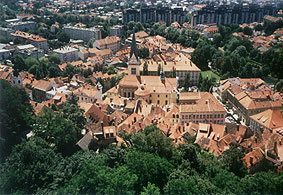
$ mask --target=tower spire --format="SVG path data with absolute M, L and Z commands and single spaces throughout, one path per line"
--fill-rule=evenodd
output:
M 132 37 L 131 49 L 130 54 L 130 59 L 134 54 L 135 56 L 138 61 L 138 51 L 136 42 L 135 33 L 134 31 Z

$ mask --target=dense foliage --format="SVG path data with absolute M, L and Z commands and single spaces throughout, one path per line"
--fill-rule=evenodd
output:
M 103 194 L 211 194 L 259 194 L 282 194 L 283 175 L 271 172 L 259 172 L 253 175 L 248 174 L 241 161 L 243 154 L 236 146 L 227 151 L 218 159 L 189 142 L 179 147 L 173 146 L 171 140 L 167 137 L 155 126 L 146 127 L 143 132 L 139 132 L 131 135 L 125 134 L 119 135 L 125 139 L 125 144 L 120 147 L 111 146 L 97 153 L 93 151 L 79 151 L 73 148 L 80 137 L 75 133 L 83 128 L 84 122 L 82 111 L 77 108 L 76 99 L 72 98 L 60 108 L 45 111 L 35 118 L 35 124 L 32 128 L 34 136 L 28 139 L 24 138 L 14 146 L 12 152 L 0 165 L 0 193 L 13 193 L 22 194 L 41 193 L 80 194 L 92 193 Z M 5 86 L 5 98 L 14 99 L 21 99 L 19 94 L 25 94 L 7 83 L 1 81 L 1 89 Z M 15 116 L 23 112 L 29 115 L 33 115 L 27 104 L 14 103 L 14 107 L 18 112 L 11 113 Z M 14 126 L 25 129 L 25 125 L 19 124 L 21 120 L 16 120 Z M 12 131 L 8 126 L 1 126 L 1 130 Z

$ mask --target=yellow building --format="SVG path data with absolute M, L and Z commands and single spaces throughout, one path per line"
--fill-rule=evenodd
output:
M 120 82 L 118 88 L 118 92 L 120 96 L 134 99 L 143 98 L 146 102 L 161 105 L 165 105 L 173 103 L 176 103 L 177 99 L 177 86 L 178 86 L 176 78 L 166 78 L 162 70 L 160 76 L 140 76 L 140 69 L 141 63 L 138 57 L 137 51 L 138 52 L 136 44 L 135 34 L 133 34 L 131 49 L 130 56 L 128 64 L 128 74 Z

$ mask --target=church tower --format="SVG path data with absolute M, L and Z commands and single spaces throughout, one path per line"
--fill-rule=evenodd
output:
M 135 33 L 133 33 L 132 38 L 131 48 L 128 64 L 128 75 L 133 75 L 140 76 L 140 65 L 141 63 L 138 57 L 138 50 L 136 42 Z

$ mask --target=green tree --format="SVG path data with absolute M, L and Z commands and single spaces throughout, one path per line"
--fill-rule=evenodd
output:
M 243 28 L 243 32 L 246 36 L 247 35 L 251 36 L 253 34 L 253 30 L 249 27 L 247 26 Z
M 156 154 L 162 157 L 169 159 L 172 157 L 173 153 L 173 146 L 171 140 L 162 133 L 160 129 L 153 125 L 146 127 L 143 132 L 141 132 L 134 134 L 131 138 L 131 140 L 133 147 L 138 149 L 139 150 Z
M 44 187 L 48 183 L 52 181 L 52 171 L 57 168 L 55 167 L 62 161 L 62 157 L 54 152 L 49 146 L 48 144 L 41 139 L 37 138 L 31 138 L 31 140 L 25 141 L 21 144 L 16 146 L 10 156 L 6 160 L 0 167 L 0 188 L 2 193 L 8 194 L 12 193 L 29 194 L 35 193 L 38 189 Z
M 39 137 L 43 139 L 49 144 L 56 149 L 56 150 L 64 155 L 69 155 L 73 154 L 76 150 L 76 142 L 82 137 L 81 132 L 82 129 L 78 128 L 69 118 L 65 118 L 64 114 L 60 113 L 56 113 L 50 110 L 46 110 L 41 115 L 37 117 L 36 122 L 34 125 L 33 131 L 35 135 L 35 136 Z
M 126 165 L 130 171 L 138 176 L 138 182 L 135 189 L 138 191 L 141 191 L 143 186 L 147 185 L 148 183 L 149 182 L 158 186 L 161 190 L 166 183 L 168 178 L 168 177 L 174 166 L 165 159 L 150 153 L 142 152 L 134 150 L 127 152 L 126 159 Z
M 142 190 L 141 195 L 160 195 L 161 193 L 160 194 L 160 190 L 156 185 L 149 183 L 148 184 L 146 187 L 143 187 L 143 192 Z
M 280 92 L 283 92 L 283 79 L 281 79 L 276 83 L 275 88 L 276 90 Z
M 25 62 L 22 57 L 17 55 L 18 56 L 13 57 L 12 60 L 11 60 L 14 66 L 13 65 L 14 70 L 18 72 L 27 70 L 27 66 Z
M 69 43 L 70 39 L 69 35 L 62 31 L 60 32 L 55 36 L 59 39 L 57 40 L 64 43 Z
M 189 194 L 213 194 L 220 193 L 221 190 L 214 185 L 207 179 L 202 178 L 199 176 L 191 176 L 186 173 L 182 171 L 177 170 L 170 175 L 170 179 L 166 185 L 164 190 L 166 194 L 184 194 L 182 195 Z
M 201 70 L 205 70 L 209 69 L 208 67 L 208 63 L 212 61 L 212 57 L 215 52 L 216 54 L 216 49 L 211 45 L 208 43 L 204 41 L 203 41 L 199 43 L 197 47 L 194 51 L 192 55 L 192 60 Z
M 222 154 L 220 161 L 223 163 L 223 167 L 225 168 L 236 175 L 240 177 L 242 177 L 247 174 L 247 172 L 243 163 L 242 158 L 244 157 L 244 153 L 238 148 L 236 146 L 232 146 Z
M 140 48 L 138 53 L 140 58 L 144 59 L 149 57 L 149 49 L 145 47 L 141 47 L 143 48 Z
M 213 43 L 216 47 L 216 48 L 220 47 L 223 39 L 220 33 L 217 33 L 213 35 Z
M 21 139 L 25 138 L 26 134 L 31 130 L 31 126 L 33 122 L 33 115 L 32 106 L 30 105 L 28 96 L 25 91 L 21 88 L 15 87 L 6 81 L 0 79 L 0 92 L 1 90 L 0 99 L 0 138 L 1 142 L 0 149 L 0 158 L 4 158 L 11 152 L 11 148 L 15 145 L 21 142 Z

